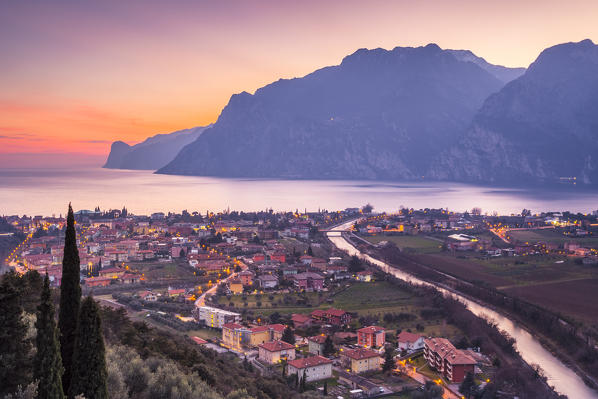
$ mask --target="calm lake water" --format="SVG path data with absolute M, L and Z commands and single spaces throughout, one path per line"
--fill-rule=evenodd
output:
M 126 207 L 135 214 L 147 214 L 158 211 L 221 211 L 225 209 L 251 211 L 268 209 L 281 210 L 302 210 L 315 211 L 319 209 L 337 210 L 372 203 L 377 211 L 396 211 L 402 206 L 417 208 L 448 208 L 454 211 L 465 211 L 477 206 L 490 213 L 496 211 L 502 214 L 519 213 L 524 207 L 535 212 L 554 210 L 567 210 L 586 213 L 598 209 L 598 191 L 590 191 L 572 187 L 556 190 L 492 188 L 454 183 L 421 182 L 417 183 L 327 180 L 293 180 L 233 179 L 160 175 L 147 171 L 110 170 L 98 168 L 86 168 L 77 170 L 55 169 L 0 169 L 0 214 L 57 215 L 64 212 L 70 200 L 75 209 L 92 209 L 99 205 L 102 209 Z

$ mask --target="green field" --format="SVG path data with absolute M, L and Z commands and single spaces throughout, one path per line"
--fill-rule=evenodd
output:
M 372 244 L 377 244 L 383 241 L 387 241 L 395 243 L 401 250 L 409 251 L 413 251 L 417 253 L 439 253 L 441 250 L 442 242 L 432 239 L 420 236 L 384 236 L 381 235 L 377 236 L 363 237 Z
M 318 293 L 294 294 L 273 294 L 273 300 L 269 300 L 267 294 L 262 294 L 262 308 L 255 307 L 256 300 L 254 295 L 247 295 L 248 307 L 243 307 L 241 295 L 233 296 L 230 301 L 236 304 L 241 303 L 239 310 L 248 309 L 259 315 L 268 316 L 275 312 L 282 314 L 303 313 L 309 313 L 316 309 L 321 309 L 333 307 L 357 313 L 359 317 L 371 315 L 377 316 L 379 320 L 378 324 L 392 330 L 397 329 L 417 331 L 417 324 L 424 328 L 419 332 L 425 335 L 446 336 L 451 337 L 459 334 L 454 326 L 446 324 L 442 317 L 427 320 L 420 317 L 420 311 L 426 307 L 426 299 L 414 296 L 410 293 L 402 290 L 385 281 L 378 281 L 368 283 L 352 282 L 348 288 L 331 297 L 327 300 L 327 292 L 320 298 Z M 276 304 L 282 296 L 303 298 L 303 294 L 311 301 L 311 306 L 292 305 L 287 307 Z M 400 313 L 411 314 L 417 316 L 412 320 L 386 323 L 383 316 L 387 313 Z M 228 298 L 222 298 L 221 303 L 228 303 Z M 270 307 L 273 301 L 276 307 Z M 316 304 L 321 300 L 321 305 Z
M 512 240 L 523 242 L 535 243 L 540 242 L 547 242 L 561 244 L 568 242 L 573 242 L 578 243 L 582 246 L 593 248 L 598 248 L 598 237 L 594 236 L 584 237 L 572 237 L 563 235 L 562 232 L 557 229 L 533 229 L 529 230 L 513 230 L 508 233 Z

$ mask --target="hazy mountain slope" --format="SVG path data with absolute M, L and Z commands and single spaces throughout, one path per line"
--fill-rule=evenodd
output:
M 472 62 L 476 64 L 491 74 L 504 83 L 507 83 L 519 77 L 525 73 L 526 69 L 521 67 L 517 68 L 511 68 L 488 63 L 484 58 L 476 56 L 475 54 L 468 50 L 447 50 L 460 60 Z
M 437 178 L 471 181 L 511 183 L 520 182 L 558 181 L 560 177 L 575 177 L 578 183 L 598 184 L 598 47 L 588 40 L 577 43 L 562 44 L 544 50 L 523 76 L 509 83 L 499 92 L 489 97 L 475 117 L 471 127 L 432 173 Z
M 112 144 L 110 153 L 106 162 L 103 168 L 122 169 L 138 169 L 155 170 L 165 165 L 173 159 L 183 147 L 197 139 L 208 127 L 197 127 L 178 131 L 168 134 L 160 134 L 153 136 L 138 144 L 131 146 L 121 141 L 117 141 Z
M 245 92 L 232 96 L 215 125 L 194 142 L 183 148 L 176 158 L 156 173 L 245 177 L 392 179 L 411 179 L 422 175 L 438 157 L 463 131 L 488 95 L 499 90 L 504 85 L 497 78 L 474 63 L 459 60 L 450 52 L 432 44 L 424 47 L 366 50 L 362 49 L 345 58 L 340 65 L 321 69 L 302 78 L 278 81 L 260 89 L 253 95 Z

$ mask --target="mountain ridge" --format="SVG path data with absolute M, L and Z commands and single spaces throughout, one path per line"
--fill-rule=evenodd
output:
M 207 129 L 212 126 L 211 125 L 179 130 L 171 133 L 161 134 L 157 134 L 147 138 L 142 142 L 133 145 L 129 145 L 122 141 L 116 141 L 112 143 L 111 149 L 103 168 L 116 169 L 149 170 L 156 170 L 168 163 L 177 155 L 181 148 L 195 140 Z
M 256 90 L 254 94 L 243 92 L 232 96 L 213 127 L 192 143 L 184 147 L 174 159 L 156 173 L 232 177 L 391 179 L 414 179 L 426 172 L 436 152 L 421 150 L 436 145 L 448 146 L 467 125 L 486 97 L 504 86 L 499 79 L 473 62 L 465 62 L 434 44 L 421 47 L 396 47 L 392 50 L 376 49 L 372 50 L 360 49 L 345 57 L 339 65 L 321 68 L 301 78 L 279 80 Z

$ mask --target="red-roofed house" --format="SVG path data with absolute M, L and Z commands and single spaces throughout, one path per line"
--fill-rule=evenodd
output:
M 104 287 L 110 285 L 111 281 L 113 281 L 113 279 L 112 278 L 104 277 L 90 277 L 85 279 L 85 284 L 89 287 Z
M 140 291 L 138 294 L 140 298 L 141 299 L 147 301 L 157 301 L 157 299 L 158 299 L 156 295 L 150 291 Z
M 380 354 L 370 349 L 360 348 L 350 350 L 341 351 L 341 361 L 345 367 L 349 368 L 352 373 L 360 373 L 372 370 L 380 370 L 381 360 Z
M 332 374 L 332 361 L 322 356 L 313 356 L 310 357 L 292 360 L 288 362 L 288 374 L 291 375 L 296 374 L 301 379 L 305 375 L 306 382 L 318 381 L 324 379 L 331 378 Z
M 258 358 L 266 363 L 271 364 L 277 363 L 284 359 L 289 360 L 295 359 L 295 346 L 287 343 L 283 341 L 271 341 L 259 345 Z
M 332 308 L 325 310 L 315 310 L 310 314 L 314 320 L 337 326 L 341 326 L 350 324 L 351 320 L 351 315 L 343 310 Z
M 296 328 L 302 328 L 309 327 L 312 323 L 312 319 L 309 315 L 301 314 L 292 314 L 291 320 L 292 320 L 295 327 Z
M 308 344 L 308 352 L 317 355 L 322 355 L 323 353 L 324 347 L 324 343 L 326 339 L 326 335 L 316 335 L 318 336 L 309 337 L 307 338 Z
M 381 327 L 375 326 L 369 326 L 357 330 L 358 345 L 367 348 L 379 348 L 384 346 L 385 342 L 385 329 Z
M 399 350 L 413 351 L 418 350 L 424 348 L 424 337 L 420 335 L 412 333 L 406 331 L 402 331 L 397 337 L 398 347 Z
M 474 372 L 476 361 L 464 351 L 457 349 L 446 339 L 442 338 L 430 338 L 424 340 L 424 356 L 430 367 L 436 370 L 453 383 L 459 383 L 463 381 L 468 372 Z

